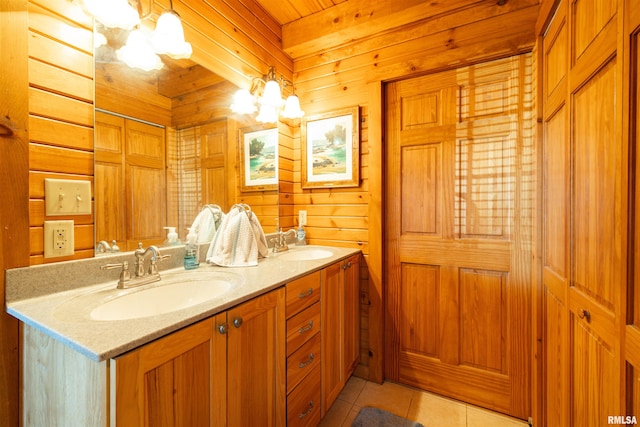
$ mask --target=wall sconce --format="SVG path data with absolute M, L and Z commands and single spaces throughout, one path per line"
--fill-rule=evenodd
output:
M 156 24 L 155 30 L 151 33 L 140 27 L 140 22 L 146 19 L 151 15 L 155 2 L 152 0 L 147 14 L 143 14 L 140 0 L 136 1 L 138 10 L 131 6 L 127 0 L 83 0 L 86 9 L 100 24 L 108 29 L 122 29 L 130 32 L 127 38 L 126 44 L 118 49 L 116 54 L 118 58 L 130 66 L 148 71 L 162 69 L 163 63 L 158 55 L 163 54 L 175 59 L 189 58 L 192 53 L 192 45 L 184 40 L 184 31 L 179 14 L 173 8 L 172 0 L 170 0 L 170 9 L 163 11 Z
M 282 76 L 278 79 L 275 72 L 275 67 L 271 66 L 265 76 L 253 78 L 250 90 L 240 89 L 235 93 L 231 109 L 234 113 L 243 114 L 252 114 L 258 111 L 256 118 L 257 122 L 268 123 L 275 123 L 278 119 L 278 115 L 290 119 L 294 119 L 301 118 L 304 114 L 300 107 L 300 102 L 293 89 L 293 83 Z M 286 102 L 282 97 L 282 90 L 288 87 L 291 87 L 291 94 L 287 97 Z

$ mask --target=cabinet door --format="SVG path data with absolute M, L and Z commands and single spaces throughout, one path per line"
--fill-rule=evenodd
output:
M 242 304 L 227 312 L 228 329 L 227 348 L 227 412 L 228 426 L 284 426 L 286 422 L 286 393 L 285 304 L 284 289 L 279 289 Z
M 344 294 L 341 284 L 342 268 L 339 262 L 324 269 L 322 273 L 321 296 L 321 383 L 322 415 L 324 416 L 342 389 L 344 372 L 342 362 L 342 350 L 343 344 L 341 330 L 343 323 L 343 312 Z
M 211 396 L 212 384 L 213 320 L 208 319 L 155 341 L 111 361 L 111 398 L 115 405 L 115 414 L 116 426 L 212 426 L 211 413 Z M 224 365 L 215 367 L 224 374 Z
M 353 373 L 359 361 L 360 322 L 359 299 L 359 285 L 360 273 L 359 265 L 360 255 L 358 254 L 348 259 L 342 266 L 344 273 L 344 347 L 343 351 L 344 359 L 343 363 L 344 373 L 344 382 Z

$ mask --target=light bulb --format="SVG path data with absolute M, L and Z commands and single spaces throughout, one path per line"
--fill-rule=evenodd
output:
M 141 22 L 137 11 L 130 6 L 127 0 L 84 0 L 85 7 L 90 14 L 104 26 L 110 28 L 120 28 L 128 30 L 132 29 Z
M 258 116 L 256 118 L 257 121 L 263 123 L 273 123 L 277 121 L 277 111 L 276 107 L 265 104 L 261 104 Z
M 159 56 L 155 54 L 142 31 L 138 29 L 131 32 L 127 40 L 127 44 L 117 51 L 117 57 L 129 66 L 133 68 L 139 68 L 145 71 L 158 70 L 162 68 L 163 64 Z
M 269 80 L 265 85 L 262 98 L 260 102 L 263 104 L 274 107 L 280 107 L 283 103 L 280 87 L 276 80 Z
M 255 97 L 246 89 L 240 89 L 234 94 L 233 101 L 231 108 L 234 113 L 243 114 L 250 114 L 256 112 Z
M 300 118 L 305 114 L 301 109 L 299 99 L 296 95 L 290 95 L 286 100 L 284 109 L 281 114 L 284 118 L 295 119 Z
M 175 59 L 189 58 L 192 53 L 192 45 L 184 40 L 184 32 L 180 17 L 174 10 L 165 10 L 158 19 L 154 33 L 151 42 L 156 53 L 161 54 L 166 54 Z

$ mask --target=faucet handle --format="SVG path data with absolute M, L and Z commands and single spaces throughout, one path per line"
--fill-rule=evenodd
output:
M 124 261 L 121 263 L 115 263 L 102 265 L 100 268 L 103 270 L 122 268 L 120 275 L 118 284 L 118 288 L 123 287 L 125 283 L 129 281 L 131 277 L 131 274 L 129 270 L 129 265 L 128 261 Z
M 159 253 L 156 259 L 152 258 L 149 266 L 148 273 L 149 274 L 157 274 L 159 273 L 157 265 L 157 263 L 171 257 L 170 253 L 165 255 L 159 255 Z

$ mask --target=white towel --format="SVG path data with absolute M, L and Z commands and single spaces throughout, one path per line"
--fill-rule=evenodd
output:
M 250 207 L 246 205 L 234 205 L 224 218 L 214 237 L 207 254 L 207 262 L 222 266 L 233 267 L 254 266 L 258 265 L 258 257 L 266 257 L 268 253 L 266 238 L 256 215 L 252 213 Z
M 224 217 L 224 214 L 219 206 L 211 204 L 209 205 L 205 205 L 203 209 L 199 212 L 191 226 L 191 231 L 197 235 L 196 243 L 207 243 L 211 242 Z

